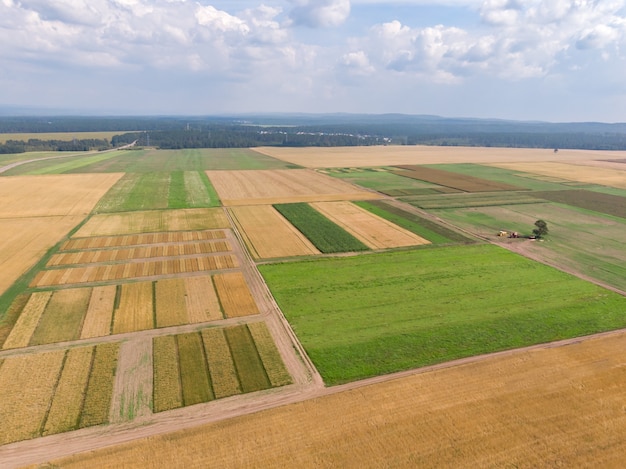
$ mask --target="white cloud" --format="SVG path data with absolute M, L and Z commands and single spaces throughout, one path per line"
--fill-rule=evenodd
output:
M 296 25 L 303 25 L 316 28 L 318 27 L 329 28 L 338 26 L 345 22 L 351 11 L 350 0 L 291 0 L 295 5 L 290 14 L 290 17 Z

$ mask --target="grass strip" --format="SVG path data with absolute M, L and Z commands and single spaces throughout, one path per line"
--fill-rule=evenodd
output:
M 183 171 L 175 171 L 170 173 L 168 201 L 168 208 L 173 209 L 186 208 L 190 207 L 187 203 L 187 194 L 184 173 Z
M 201 333 L 206 353 L 210 377 L 213 385 L 214 394 L 216 399 L 238 394 L 242 392 L 238 377 L 228 344 L 224 335 L 223 329 L 219 328 L 212 328 L 210 329 L 203 329 Z
M 78 425 L 87 385 L 92 361 L 93 347 L 81 347 L 68 350 L 67 355 L 48 415 L 42 434 L 47 435 L 59 433 L 75 429 Z
M 337 225 L 306 203 L 295 203 L 291 204 L 275 204 L 274 207 L 293 225 L 310 240 L 313 245 L 321 252 L 326 253 L 361 251 L 368 250 L 368 247 L 341 227 Z
M 90 288 L 81 288 L 79 289 L 73 289 L 59 290 L 54 292 L 44 311 L 40 321 L 31 338 L 30 345 L 37 345 L 75 340 L 79 338 L 85 316 L 87 311 L 92 289 Z
M 271 384 L 268 377 L 250 332 L 245 325 L 226 328 L 224 332 L 231 351 L 243 393 L 252 392 L 270 388 Z
M 140 181 L 140 175 L 137 174 L 127 173 L 115 183 L 97 204 L 94 209 L 94 213 L 107 212 L 115 212 L 123 210 L 123 206 L 128 196 L 134 189 Z
M 153 338 L 153 364 L 154 368 L 153 385 L 154 412 L 160 412 L 182 407 L 183 403 L 180 373 L 180 368 L 177 342 L 175 336 L 163 336 Z
M 218 194 L 207 175 L 205 172 L 200 172 L 200 177 L 207 191 L 209 199 L 209 207 L 217 207 L 221 206 L 221 202 Z
M 201 175 L 208 179 L 204 173 L 195 171 L 184 171 L 184 186 L 186 194 L 186 201 L 187 207 L 194 208 L 215 206 L 213 205 L 206 184 Z
M 285 366 L 283 361 L 265 322 L 249 323 L 248 328 L 254 340 L 258 352 L 272 387 L 284 386 L 292 383 L 291 377 Z
M 465 243 L 471 243 L 476 242 L 471 239 L 463 235 L 417 215 L 406 211 L 382 201 L 355 201 L 354 204 L 411 232 L 428 240 L 434 244 Z
M 211 386 L 204 349 L 201 337 L 199 333 L 195 332 L 194 333 L 182 334 L 176 336 L 178 346 L 183 400 L 183 404 L 187 406 L 205 402 L 215 399 Z
M 87 387 L 86 394 L 79 424 L 79 428 L 103 424 L 108 422 L 108 417 L 113 391 L 114 376 L 116 370 L 119 347 L 119 343 L 106 343 L 95 346 L 93 361 Z

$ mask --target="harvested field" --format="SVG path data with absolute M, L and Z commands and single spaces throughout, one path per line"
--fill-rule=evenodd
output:
M 20 176 L 3 178 L 0 187 L 0 219 L 9 218 L 22 218 L 79 215 L 83 217 L 89 213 L 98 201 L 121 176 L 121 174 L 91 174 L 87 175 Z
M 140 461 L 147 466 L 209 466 L 232 468 L 261 464 L 267 467 L 443 467 L 467 468 L 488 467 L 621 467 L 626 446 L 626 415 L 623 410 L 623 390 L 626 386 L 624 333 L 554 348 L 544 348 L 492 357 L 472 363 L 426 372 L 342 392 L 233 419 L 217 422 L 61 459 L 52 463 L 66 469 L 89 467 L 114 469 L 129 461 Z M 211 441 L 211 451 L 207 451 L 207 441 Z
M 253 150 L 281 160 L 309 168 L 335 168 L 400 165 L 413 164 L 490 163 L 528 161 L 571 161 L 600 160 L 610 158 L 626 158 L 626 152 L 560 149 L 556 154 L 550 149 L 505 148 L 485 147 L 464 147 L 408 145 L 406 146 L 383 146 L 337 147 L 323 148 L 319 147 L 301 148 L 259 147 Z
M 525 163 L 510 163 L 494 164 L 492 165 L 501 168 L 537 174 L 550 177 L 555 177 L 572 181 L 603 185 L 617 188 L 626 189 L 626 171 L 615 169 L 582 165 L 552 162 L 532 163 L 523 162 Z
M 176 258 L 158 261 L 121 263 L 113 265 L 96 265 L 83 267 L 65 268 L 43 271 L 38 274 L 31 283 L 31 287 L 40 287 L 109 281 L 164 276 L 183 273 L 201 272 L 237 268 L 239 264 L 235 255 L 212 255 L 204 257 Z
M 429 241 L 365 210 L 349 202 L 320 202 L 311 204 L 315 209 L 347 231 L 372 249 L 379 249 L 430 244 Z
M 150 329 L 154 328 L 153 296 L 153 286 L 152 282 L 139 282 L 135 283 L 124 284 L 120 286 L 120 294 L 119 305 L 115 310 L 112 331 L 116 334 Z
M 154 399 L 153 412 L 160 412 L 178 408 L 183 406 L 181 382 L 180 377 L 180 367 L 178 353 L 178 346 L 175 336 L 162 336 L 153 338 L 153 351 L 154 375 L 153 379 L 154 385 L 153 389 Z
M 92 364 L 93 347 L 81 347 L 68 350 L 61 374 L 54 395 L 42 434 L 44 436 L 73 430 L 78 427 L 84 397 Z
M 242 393 L 241 388 L 229 346 L 222 328 L 215 328 L 211 329 L 203 329 L 201 333 L 207 356 L 209 372 L 215 396 L 216 400 L 217 399 Z
M 59 290 L 54 292 L 46 307 L 42 316 L 30 340 L 29 345 L 37 345 L 75 340 L 79 338 L 83 323 L 84 318 L 91 295 L 91 289 L 87 288 L 75 289 Z
M 107 236 L 153 232 L 207 230 L 230 228 L 229 224 L 222 209 L 218 208 L 206 208 L 204 209 L 191 209 L 144 211 L 114 214 L 100 214 L 92 216 L 89 220 L 73 237 L 77 237 Z
M 155 283 L 156 317 L 156 327 L 168 327 L 176 325 L 187 324 L 188 322 L 186 302 L 185 278 L 173 278 L 160 280 Z
M 230 246 L 226 241 L 197 241 L 197 242 L 152 246 L 146 246 L 118 249 L 106 249 L 65 253 L 53 255 L 47 265 L 49 267 L 76 264 L 83 264 L 102 263 L 140 259 L 144 259 L 208 254 L 231 251 Z
M 183 279 L 185 287 L 185 299 L 188 318 L 190 323 L 199 323 L 218 320 L 223 318 L 222 312 L 212 280 L 210 276 L 194 276 L 192 277 L 186 277 Z
M 513 191 L 524 190 L 522 188 L 508 184 L 491 181 L 484 179 L 471 176 L 428 167 L 411 165 L 398 166 L 401 171 L 394 171 L 394 174 L 405 177 L 416 179 L 467 192 Z
M 31 338 L 52 295 L 52 292 L 36 292 L 31 294 L 30 298 L 24 307 L 13 328 L 3 345 L 3 349 L 19 348 L 28 346 Z
M 225 273 L 215 274 L 213 278 L 218 297 L 226 318 L 238 317 L 259 314 L 259 310 L 254 299 L 251 294 L 246 280 L 241 272 L 234 272 L 230 273 Z
M 73 238 L 62 244 L 60 251 L 84 250 L 134 246 L 158 244 L 183 243 L 197 241 L 222 240 L 226 238 L 226 233 L 222 230 L 213 230 L 209 231 L 191 231 L 173 232 L 151 233 L 122 236 L 93 237 L 85 238 Z
M 531 195 L 550 201 L 569 205 L 595 211 L 622 218 L 626 218 L 626 198 L 618 196 L 585 190 L 568 190 L 564 191 L 553 191 L 535 192 Z
M 108 286 L 97 286 L 92 289 L 92 293 L 81 333 L 81 338 L 88 338 L 106 336 L 110 334 L 117 287 L 113 284 Z
M 243 205 L 263 205 L 280 203 L 339 200 L 353 200 L 376 199 L 381 197 L 373 192 L 366 191 L 346 182 L 309 170 L 266 170 L 262 171 L 211 171 L 207 173 L 224 206 Z
M 31 438 L 39 436 L 59 377 L 65 354 L 64 350 L 44 353 L 21 355 L 4 359 L 0 371 L 0 423 L 0 445 Z
M 294 227 L 271 206 L 248 206 L 244 207 L 232 207 L 230 211 L 237 226 L 252 256 L 256 258 L 271 258 L 312 255 L 320 253 L 307 238 Z

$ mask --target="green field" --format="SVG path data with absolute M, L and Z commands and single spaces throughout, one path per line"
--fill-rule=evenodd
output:
M 550 203 L 540 204 L 441 210 L 433 211 L 437 216 L 469 231 L 487 237 L 494 237 L 499 230 L 517 231 L 524 235 L 531 235 L 536 219 L 543 219 L 548 223 L 549 233 L 543 242 L 525 242 L 527 251 L 546 261 L 575 271 L 621 290 L 626 291 L 626 220 L 622 218 L 605 215 L 579 208 Z
M 401 200 L 415 206 L 426 210 L 446 208 L 458 208 L 507 205 L 520 204 L 534 204 L 540 202 L 537 197 L 533 197 L 530 192 L 486 192 L 482 193 L 470 193 L 450 194 L 428 195 L 406 197 L 402 197 Z
M 323 253 L 330 253 L 360 251 L 369 250 L 367 246 L 306 203 L 294 203 L 290 204 L 277 204 L 273 206 L 292 224 L 309 239 L 316 248 Z
M 46 158 L 53 156 L 56 158 L 41 160 L 23 164 L 7 171 L 1 174 L 5 176 L 26 175 L 35 175 L 58 174 L 76 172 L 87 172 L 80 169 L 83 167 L 113 159 L 124 153 L 124 151 L 110 151 L 106 152 L 84 154 L 72 152 L 58 152 L 47 154 Z M 36 155 L 31 158 L 24 158 L 19 161 L 28 160 L 36 158 Z M 30 153 L 25 153 L 22 155 L 33 155 Z
M 440 193 L 440 187 L 430 183 L 413 179 L 406 178 L 392 173 L 385 168 L 355 168 L 345 169 L 330 169 L 323 171 L 327 174 L 336 178 L 345 179 L 354 184 L 380 192 L 391 196 L 433 194 Z
M 473 245 L 390 253 L 258 266 L 288 320 L 327 384 L 332 385 L 484 353 L 558 340 L 626 326 L 626 298 L 576 278 L 491 245 Z

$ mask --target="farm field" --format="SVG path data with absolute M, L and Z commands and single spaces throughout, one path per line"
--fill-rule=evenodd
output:
M 446 188 L 427 182 L 400 176 L 394 173 L 392 168 L 337 168 L 333 169 L 318 170 L 323 174 L 327 174 L 333 177 L 348 181 L 354 184 L 373 190 L 380 192 L 393 197 L 400 196 L 428 194 L 434 194 L 443 192 Z
M 614 195 L 600 193 L 582 189 L 578 190 L 552 191 L 536 192 L 532 195 L 554 202 L 561 203 L 622 218 L 626 218 L 626 197 L 622 197 Z
M 446 170 L 414 165 L 398 165 L 400 171 L 396 170 L 394 174 L 404 177 L 421 180 L 435 184 L 466 192 L 516 191 L 523 189 L 509 184 L 494 182 L 489 180 L 447 171 Z
M 71 141 L 75 139 L 81 140 L 84 139 L 104 139 L 109 140 L 114 136 L 125 132 L 115 131 L 98 131 L 96 132 L 75 132 L 25 133 L 0 133 L 0 143 L 5 143 L 9 140 L 26 141 L 30 139 L 48 140 Z
M 425 210 L 429 210 L 449 208 L 460 208 L 511 205 L 524 204 L 532 204 L 541 203 L 542 201 L 530 193 L 524 192 L 486 192 L 482 193 L 470 193 L 435 195 L 429 195 L 402 197 L 398 199 Z
M 320 201 L 376 199 L 381 197 L 373 192 L 366 191 L 344 181 L 338 180 L 317 172 L 306 170 L 292 169 L 294 170 L 234 171 L 208 171 L 207 173 L 224 206 L 253 205 L 262 205 L 282 203 Z
M 479 361 L 426 372 L 353 389 L 345 388 L 329 395 L 256 413 L 50 461 L 51 465 L 69 469 L 86 467 L 117 468 L 130 461 L 139 461 L 148 466 L 175 466 L 212 465 L 229 468 L 260 464 L 270 467 L 370 467 L 374 466 L 415 467 L 542 467 L 548 462 L 565 467 L 587 466 L 620 467 L 626 447 L 626 417 L 623 411 L 622 391 L 625 387 L 623 333 L 554 348 L 543 348 L 491 357 Z M 206 441 L 212 441 L 212 450 L 207 452 Z
M 414 146 L 385 146 L 345 147 L 318 147 L 298 148 L 276 147 L 259 147 L 254 150 L 277 159 L 309 168 L 375 167 L 410 164 L 433 164 L 478 163 L 486 164 L 525 161 L 571 161 L 601 159 L 609 158 L 614 159 L 626 158 L 626 151 L 607 152 L 590 150 L 560 150 L 556 153 L 549 149 L 477 147 L 423 146 L 416 145 Z
M 625 327 L 626 298 L 495 246 L 475 245 L 379 254 L 375 255 L 258 266 L 279 305 L 327 384 L 332 385 L 450 360 Z
M 75 170 L 95 162 L 100 162 L 114 158 L 124 151 L 112 151 L 77 153 L 71 153 L 60 155 L 62 158 L 41 159 L 23 164 L 2 173 L 3 176 L 40 175 L 59 175 L 65 173 L 70 173 Z
M 482 236 L 493 237 L 500 230 L 518 231 L 523 234 L 530 234 L 535 220 L 542 219 L 547 221 L 550 231 L 544 242 L 523 241 L 507 243 L 508 249 L 517 249 L 525 254 L 598 281 L 622 291 L 626 291 L 626 253 L 624 249 L 626 221 L 621 218 L 605 216 L 599 213 L 573 207 L 561 206 L 549 203 L 542 204 L 465 208 L 438 210 L 433 212 L 439 217 Z
M 157 232 L 203 230 L 230 228 L 230 225 L 222 209 L 216 208 L 207 208 L 205 209 L 161 210 L 131 212 L 93 215 L 74 235 L 75 238 L 101 236 L 109 236 Z

